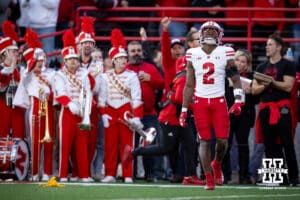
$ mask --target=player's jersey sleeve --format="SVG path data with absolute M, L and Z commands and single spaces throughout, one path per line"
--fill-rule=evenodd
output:
M 195 57 L 195 53 L 196 49 L 195 51 L 196 48 L 191 48 L 187 50 L 186 55 L 186 59 L 188 62 L 192 62 L 195 61 L 196 55 Z
M 226 60 L 229 60 L 234 59 L 235 52 L 233 48 L 231 47 L 224 47 L 225 52 L 225 56 Z

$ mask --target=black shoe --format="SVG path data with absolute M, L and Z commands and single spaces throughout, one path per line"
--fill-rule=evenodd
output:
M 252 183 L 249 178 L 247 179 L 243 179 L 238 182 L 241 184 L 252 184 Z
M 299 184 L 298 179 L 299 178 L 296 178 L 292 179 L 288 182 L 291 184 L 289 185 L 294 187 L 297 186 Z
M 176 175 L 172 175 L 171 179 L 170 177 L 170 182 L 173 183 L 182 183 L 183 179 L 183 177 L 181 176 Z
M 147 177 L 146 180 L 147 182 L 151 182 L 155 183 L 159 181 L 158 180 L 156 177 Z

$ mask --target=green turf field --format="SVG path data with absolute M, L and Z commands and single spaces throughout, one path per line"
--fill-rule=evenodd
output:
M 50 199 L 57 200 L 92 200 L 103 199 L 107 200 L 111 199 L 126 200 L 137 199 L 142 200 L 167 200 L 212 199 L 241 199 L 243 200 L 254 199 L 258 200 L 263 199 L 277 200 L 281 199 L 288 200 L 300 200 L 300 187 L 274 187 L 242 186 L 230 186 L 226 185 L 218 187 L 213 191 L 205 191 L 203 186 L 183 186 L 179 184 L 164 184 L 166 183 L 148 184 L 143 183 L 127 184 L 122 183 L 110 184 L 94 183 L 90 184 L 70 183 L 65 184 L 65 188 L 41 188 L 38 184 L 24 183 L 2 183 L 0 186 L 0 200 L 46 200 Z

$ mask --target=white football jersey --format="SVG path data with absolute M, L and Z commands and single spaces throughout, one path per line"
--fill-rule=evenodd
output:
M 192 48 L 187 51 L 186 56 L 187 61 L 192 62 L 195 74 L 195 79 L 196 83 L 195 88 L 195 95 L 199 97 L 206 98 L 213 98 L 217 97 L 224 96 L 225 92 L 225 85 L 226 69 L 227 61 L 234 58 L 234 54 L 235 54 L 234 50 L 230 47 L 221 46 L 217 46 L 209 55 L 203 51 L 201 47 Z

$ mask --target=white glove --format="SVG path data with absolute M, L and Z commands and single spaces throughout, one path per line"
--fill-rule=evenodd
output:
M 14 70 L 14 67 L 3 67 L 2 71 L 1 69 L 1 74 L 6 75 L 12 74 Z
M 80 110 L 78 105 L 73 102 L 69 102 L 68 105 L 68 107 L 72 114 L 77 115 L 79 115 L 80 114 Z
M 109 120 L 113 119 L 112 118 L 110 115 L 106 114 L 105 114 L 103 115 L 102 116 L 103 126 L 106 128 L 110 127 L 109 126 Z
M 140 129 L 142 129 L 144 126 L 141 121 L 140 118 L 136 117 L 132 117 L 134 118 L 129 119 L 130 122 L 134 124 Z

